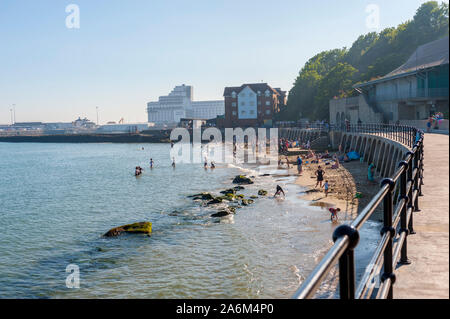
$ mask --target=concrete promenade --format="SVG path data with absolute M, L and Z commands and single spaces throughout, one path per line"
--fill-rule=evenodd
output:
M 421 211 L 414 213 L 413 226 L 416 234 L 408 236 L 408 257 L 411 261 L 411 265 L 400 266 L 397 270 L 397 280 L 394 286 L 394 299 L 410 299 L 449 298 L 449 139 L 448 135 L 430 133 L 425 135 L 424 144 L 424 183 L 422 190 L 424 196 L 419 198 L 419 207 Z

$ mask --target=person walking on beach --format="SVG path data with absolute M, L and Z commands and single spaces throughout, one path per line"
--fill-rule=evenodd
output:
M 315 188 L 319 185 L 320 188 L 322 188 L 322 182 L 324 179 L 325 172 L 326 171 L 322 170 L 321 166 L 318 166 L 318 168 L 315 173 L 317 177 L 317 182 Z
M 329 208 L 330 214 L 331 212 L 330 220 L 332 221 L 336 221 L 338 220 L 338 216 L 337 213 L 341 211 L 340 208 Z
M 174 169 L 176 165 L 175 162 L 175 158 L 173 158 L 172 165 L 172 166 Z
M 301 175 L 302 171 L 302 162 L 303 162 L 300 156 L 297 156 L 297 162 L 298 174 Z
M 150 168 L 153 168 L 153 164 L 154 164 L 152 157 L 150 160 Z
M 328 180 L 326 180 L 324 184 L 324 187 L 325 197 L 327 197 L 329 189 L 329 187 Z

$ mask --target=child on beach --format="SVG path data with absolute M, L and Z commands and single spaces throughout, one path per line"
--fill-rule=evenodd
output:
M 278 185 L 277 184 L 276 190 L 276 194 L 275 192 L 274 197 L 276 197 L 282 193 L 285 198 L 285 194 L 282 188 Z
M 318 168 L 315 173 L 315 174 L 317 177 L 317 182 L 315 186 L 315 188 L 319 185 L 320 188 L 322 188 L 322 182 L 324 179 L 325 172 L 326 171 L 322 170 L 321 166 L 318 166 Z
M 326 180 L 324 184 L 324 187 L 325 197 L 327 197 L 329 189 L 329 187 L 328 180 Z
M 330 214 L 331 212 L 330 220 L 332 221 L 336 221 L 338 220 L 338 216 L 337 213 L 340 212 L 340 208 L 329 208 Z

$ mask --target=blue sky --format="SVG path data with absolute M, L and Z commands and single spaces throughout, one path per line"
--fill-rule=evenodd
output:
M 322 0 L 318 1 L 212 0 L 169 1 L 151 0 L 35 0 L 0 0 L 0 123 L 10 123 L 10 106 L 16 103 L 16 121 L 71 121 L 80 115 L 96 120 L 96 106 L 99 106 L 100 122 L 117 121 L 123 117 L 126 122 L 146 122 L 146 103 L 168 93 L 176 84 L 189 84 L 194 86 L 195 100 L 222 99 L 223 87 L 263 81 L 286 90 L 290 89 L 300 69 L 309 58 L 324 50 L 351 46 L 358 36 L 376 30 L 366 27 L 366 6 L 376 3 L 380 9 L 380 28 L 395 26 L 412 18 L 423 0 L 350 0 L 340 1 Z M 72 3 L 80 7 L 80 29 L 66 28 L 66 6 Z

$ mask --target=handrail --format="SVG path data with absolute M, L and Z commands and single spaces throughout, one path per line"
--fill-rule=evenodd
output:
M 382 268 L 381 284 L 376 293 L 377 298 L 393 299 L 393 289 L 395 282 L 395 266 L 399 258 L 401 264 L 409 264 L 410 262 L 407 256 L 407 236 L 414 234 L 413 225 L 413 212 L 419 210 L 418 197 L 423 195 L 421 189 L 423 174 L 423 143 L 424 135 L 422 131 L 410 126 L 404 126 L 388 124 L 366 124 L 350 125 L 341 126 L 330 126 L 330 130 L 369 134 L 373 134 L 399 142 L 407 146 L 410 150 L 399 164 L 391 178 L 386 178 L 382 180 L 380 189 L 352 223 L 339 226 L 333 233 L 334 244 L 291 298 L 298 299 L 312 298 L 335 264 L 339 259 L 339 286 L 341 299 L 353 299 L 373 296 L 374 287 L 369 285 L 376 269 Z M 370 217 L 382 201 L 383 203 L 383 227 L 381 231 L 382 238 L 378 244 L 370 263 L 355 292 L 355 277 L 354 250 L 359 241 L 359 230 Z M 397 189 L 399 193 L 394 208 L 394 197 Z M 394 246 L 394 238 L 398 239 Z

